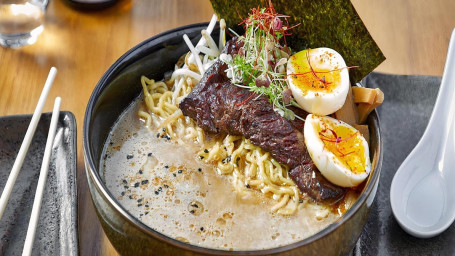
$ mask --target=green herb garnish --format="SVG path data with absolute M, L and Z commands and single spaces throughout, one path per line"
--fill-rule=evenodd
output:
M 290 34 L 288 31 L 292 28 L 287 21 L 287 16 L 276 13 L 272 4 L 266 8 L 253 8 L 248 18 L 241 23 L 245 26 L 245 34 L 237 39 L 244 43 L 238 53 L 232 58 L 222 58 L 229 66 L 227 73 L 232 82 L 239 87 L 246 88 L 255 93 L 259 96 L 263 95 L 268 97 L 269 101 L 273 106 L 274 110 L 284 117 L 291 120 L 295 118 L 303 119 L 294 114 L 294 112 L 287 107 L 298 105 L 292 97 L 286 82 L 286 65 L 291 51 L 286 45 L 286 36 Z M 282 45 L 280 41 L 284 41 Z

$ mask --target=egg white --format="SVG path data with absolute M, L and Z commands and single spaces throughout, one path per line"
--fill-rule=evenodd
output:
M 343 164 L 340 161 L 340 159 L 324 146 L 324 142 L 321 140 L 318 129 L 322 123 L 327 123 L 340 125 L 348 128 L 354 132 L 358 132 L 355 128 L 339 120 L 329 117 L 323 117 L 310 114 L 307 116 L 304 127 L 304 137 L 307 148 L 314 163 L 324 177 L 331 182 L 339 186 L 346 187 L 353 187 L 358 185 L 368 177 L 371 169 L 371 165 L 369 155 L 368 144 L 364 138 L 360 135 L 362 142 L 361 146 L 364 147 L 365 161 L 364 166 L 366 171 L 359 173 L 354 173 Z
M 302 89 L 297 82 L 290 77 L 294 74 L 299 73 L 298 68 L 299 65 L 307 65 L 308 61 L 306 57 L 296 58 L 290 58 L 287 65 L 288 84 L 297 103 L 307 112 L 319 115 L 328 115 L 333 113 L 343 106 L 349 89 L 349 76 L 347 68 L 344 60 L 340 54 L 334 50 L 329 48 L 318 48 L 314 49 L 308 49 L 309 58 L 311 65 L 314 70 L 333 70 L 343 68 L 343 69 L 334 72 L 340 72 L 340 79 L 339 83 L 335 84 L 332 91 L 316 91 L 309 88 Z M 318 76 L 323 76 L 322 74 L 318 74 Z M 306 72 L 310 71 L 309 67 Z

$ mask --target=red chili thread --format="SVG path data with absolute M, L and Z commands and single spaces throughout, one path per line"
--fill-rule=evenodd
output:
M 236 107 L 240 106 L 244 104 L 252 98 L 254 98 L 252 97 L 256 94 L 255 93 L 251 93 L 251 94 L 248 98 L 241 102 L 235 105 Z

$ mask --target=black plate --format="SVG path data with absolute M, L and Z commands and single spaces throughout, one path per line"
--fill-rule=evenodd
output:
M 78 255 L 77 226 L 76 162 L 76 124 L 74 115 L 70 112 L 61 112 L 59 118 L 51 159 L 49 171 L 32 252 L 32 255 L 57 255 L 74 256 Z M 43 156 L 51 117 L 51 112 L 42 115 L 24 162 L 13 189 L 8 203 L 0 223 L 0 255 L 21 255 L 23 248 L 31 212 Z M 4 188 L 31 119 L 31 115 L 12 116 L 0 117 L 0 192 Z

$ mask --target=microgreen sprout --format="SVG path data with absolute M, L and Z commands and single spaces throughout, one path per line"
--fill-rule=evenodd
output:
M 253 8 L 248 18 L 244 19 L 241 24 L 245 26 L 245 34 L 237 38 L 244 44 L 239 50 L 238 54 L 229 58 L 222 58 L 223 61 L 228 64 L 227 75 L 236 86 L 248 89 L 259 96 L 263 95 L 267 96 L 275 111 L 284 117 L 291 120 L 295 118 L 303 119 L 295 114 L 289 107 L 298 105 L 292 97 L 286 82 L 286 64 L 289 58 L 290 50 L 286 44 L 286 36 L 290 35 L 289 31 L 291 28 L 287 20 L 289 16 L 277 14 L 272 4 L 270 2 L 268 8 Z M 279 41 L 284 41 L 283 44 Z

